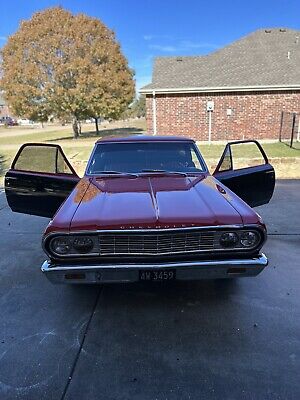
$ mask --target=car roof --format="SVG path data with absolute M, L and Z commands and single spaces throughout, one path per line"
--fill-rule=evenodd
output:
M 172 142 L 176 141 L 181 142 L 194 142 L 194 140 L 189 138 L 184 137 L 172 136 L 155 136 L 151 135 L 135 134 L 137 135 L 123 136 L 112 136 L 99 139 L 96 143 L 119 142 L 117 143 L 128 142 L 162 142 L 160 141 L 167 142 Z

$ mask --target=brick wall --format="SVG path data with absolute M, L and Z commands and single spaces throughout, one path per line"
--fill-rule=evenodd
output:
M 187 136 L 199 140 L 208 140 L 208 113 L 206 109 L 207 100 L 214 100 L 214 110 L 212 114 L 212 140 L 222 140 L 252 138 L 262 139 L 266 138 L 277 139 L 279 134 L 281 111 L 300 112 L 300 92 L 293 91 L 279 92 L 248 92 L 200 94 L 156 94 L 156 103 L 157 134 Z M 147 116 L 147 125 L 149 133 L 153 133 L 152 108 L 152 96 L 148 94 L 146 100 Z M 227 115 L 227 109 L 231 109 L 231 115 Z

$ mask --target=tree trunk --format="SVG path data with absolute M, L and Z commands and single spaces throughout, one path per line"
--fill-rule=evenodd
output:
M 77 139 L 79 137 L 80 131 L 79 126 L 79 122 L 77 118 L 75 116 L 73 119 L 72 125 L 73 129 L 74 139 Z
M 98 117 L 94 118 L 95 122 L 96 130 L 97 136 L 99 133 L 98 118 L 96 118 Z

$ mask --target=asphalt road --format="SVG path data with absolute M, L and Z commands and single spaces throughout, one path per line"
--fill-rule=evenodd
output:
M 300 181 L 279 181 L 271 204 L 258 209 L 267 222 L 270 235 L 264 249 L 270 260 L 270 266 L 258 277 L 223 282 L 211 281 L 162 285 L 143 285 L 139 284 L 98 287 L 81 287 L 55 286 L 49 283 L 39 270 L 44 257 L 40 244 L 42 231 L 47 223 L 45 219 L 11 213 L 6 204 L 4 195 L 0 193 L 0 400 L 13 399 L 126 400 L 245 399 L 266 400 L 270 399 L 299 400 L 300 394 Z

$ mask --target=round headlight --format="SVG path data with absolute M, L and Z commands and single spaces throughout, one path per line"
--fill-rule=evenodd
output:
M 69 239 L 65 237 L 60 237 L 52 240 L 51 244 L 51 248 L 55 253 L 60 254 L 62 255 L 67 254 L 70 252 L 71 247 Z
M 222 247 L 234 247 L 238 242 L 238 237 L 236 233 L 234 232 L 223 232 L 220 238 L 220 243 Z
M 259 236 L 256 232 L 250 231 L 246 232 L 243 232 L 240 237 L 240 241 L 243 246 L 246 247 L 255 247 L 255 245 L 257 245 L 259 240 Z
M 79 252 L 80 253 L 88 253 L 93 249 L 94 245 L 93 241 L 91 238 L 84 236 L 77 236 L 73 241 L 73 248 Z

